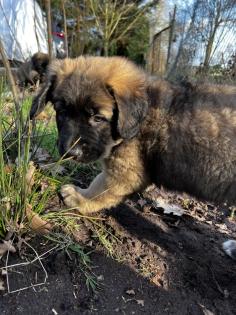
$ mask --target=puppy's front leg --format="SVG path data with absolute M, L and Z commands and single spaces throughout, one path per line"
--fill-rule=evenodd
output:
M 61 192 L 66 205 L 77 210 L 82 213 L 87 214 L 115 206 L 124 200 L 124 198 L 134 192 L 139 191 L 148 185 L 150 181 L 146 173 L 144 165 L 136 139 L 118 147 L 116 151 L 103 163 L 104 170 L 93 180 L 88 189 L 82 189 L 73 185 L 67 185 L 63 186 Z
M 128 195 L 135 191 L 137 182 L 135 185 L 129 184 L 123 177 L 123 181 L 108 175 L 104 171 L 96 177 L 87 189 L 82 189 L 76 186 L 72 185 L 66 185 L 62 186 L 61 193 L 64 199 L 65 204 L 69 207 L 73 208 L 83 214 L 87 214 L 101 210 L 106 208 L 110 208 L 118 204 Z M 127 183 L 124 185 L 124 181 Z
M 102 172 L 96 177 L 87 189 L 82 189 L 76 186 L 69 184 L 62 187 L 61 191 L 65 204 L 70 207 L 75 209 L 82 213 L 90 213 L 98 211 L 105 208 L 109 208 L 121 202 L 123 198 L 123 194 L 117 193 L 117 184 L 108 178 L 104 172 Z M 112 181 L 114 185 L 112 186 Z

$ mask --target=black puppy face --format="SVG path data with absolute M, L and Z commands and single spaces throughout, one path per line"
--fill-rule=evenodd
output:
M 74 73 L 64 80 L 53 92 L 52 99 L 56 113 L 56 119 L 58 131 L 58 145 L 59 151 L 62 156 L 72 156 L 78 161 L 86 163 L 94 161 L 107 156 L 115 142 L 113 127 L 115 127 L 113 98 L 109 94 L 105 87 L 101 86 L 98 82 L 91 80 L 87 80 L 78 74 Z

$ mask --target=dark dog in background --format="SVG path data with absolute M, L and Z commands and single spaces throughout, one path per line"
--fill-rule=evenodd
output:
M 108 58 L 100 57 L 81 57 L 74 59 L 55 60 L 49 67 L 46 82 L 33 102 L 30 114 L 32 118 L 39 114 L 48 101 L 54 105 L 59 137 L 59 150 L 62 155 L 71 156 L 79 162 L 85 163 L 101 160 L 104 170 L 98 175 L 87 189 L 82 189 L 73 185 L 63 185 L 61 192 L 67 206 L 76 208 L 79 212 L 87 214 L 115 206 L 133 192 L 142 190 L 151 183 L 174 190 L 183 191 L 203 199 L 220 203 L 226 202 L 231 205 L 236 205 L 236 87 L 215 85 L 200 85 L 196 86 L 186 85 L 175 86 L 161 80 L 153 81 L 140 69 L 126 59 L 115 57 Z
M 17 82 L 20 87 L 25 87 L 29 84 L 30 85 L 35 85 L 38 80 L 41 84 L 44 80 L 48 64 L 49 64 L 49 58 L 48 54 L 37 52 L 31 57 L 29 61 L 27 61 L 24 63 L 18 68 L 16 76 L 17 76 Z

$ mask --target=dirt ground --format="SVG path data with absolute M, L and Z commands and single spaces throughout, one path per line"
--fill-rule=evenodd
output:
M 143 195 L 136 195 L 118 207 L 100 214 L 106 219 L 103 224 L 121 241 L 113 244 L 116 259 L 107 256 L 103 247 L 92 238 L 89 223 L 84 224 L 84 229 L 86 236 L 83 240 L 89 250 L 93 249 L 91 256 L 94 271 L 101 288 L 96 292 L 87 289 L 84 276 L 79 262 L 75 255 L 69 255 L 64 251 L 55 251 L 49 254 L 42 261 L 48 275 L 47 284 L 12 294 L 1 293 L 0 300 L 0 315 L 20 314 L 29 315 L 33 314 L 37 315 L 62 314 L 72 315 L 81 314 L 138 314 L 211 315 L 236 315 L 236 263 L 222 251 L 221 245 L 224 240 L 236 237 L 236 222 L 229 219 L 230 210 L 194 200 L 185 196 L 151 188 Z M 42 266 L 36 263 L 29 267 L 23 266 L 19 269 L 9 273 L 9 285 L 11 290 L 16 290 L 25 286 L 29 286 L 31 282 L 39 282 L 43 280 Z M 185 210 L 182 216 L 164 213 L 165 205 L 157 203 L 164 200 L 169 204 L 179 205 Z M 45 252 L 51 245 L 45 246 L 45 239 L 37 238 L 33 240 L 39 254 Z M 10 254 L 9 263 L 23 262 L 18 254 Z

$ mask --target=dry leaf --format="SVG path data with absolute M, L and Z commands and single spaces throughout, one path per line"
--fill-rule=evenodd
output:
M 36 232 L 42 234 L 48 234 L 52 228 L 52 225 L 46 221 L 41 218 L 38 214 L 32 211 L 32 206 L 28 204 L 26 208 L 26 214 L 27 218 L 29 221 L 30 228 Z
M 3 280 L 0 279 L 0 291 L 4 291 L 5 289 Z
M 164 214 L 173 214 L 177 216 L 182 216 L 184 213 L 184 209 L 177 205 L 173 205 L 166 203 L 164 199 L 160 197 L 161 198 L 156 198 L 156 200 L 154 202 L 154 206 L 159 208 L 163 208 L 164 212 Z
M 129 290 L 128 291 L 127 289 L 126 294 L 131 295 L 135 295 L 135 291 L 132 289 Z
M 236 241 L 234 240 L 229 240 L 225 241 L 222 245 L 223 249 L 227 255 L 231 257 L 232 259 L 236 260 Z
M 137 304 L 142 306 L 143 308 L 144 306 L 144 300 L 136 300 Z
M 29 194 L 31 191 L 32 187 L 34 184 L 34 175 L 36 168 L 34 165 L 35 164 L 31 161 L 30 160 L 29 165 L 25 178 L 26 182 L 26 194 Z
M 50 116 L 44 111 L 43 111 L 36 116 L 36 120 L 49 120 Z
M 11 174 L 12 173 L 14 168 L 12 164 L 7 164 L 6 166 L 5 164 L 4 170 L 6 174 Z
M 4 255 L 5 253 L 9 251 L 14 253 L 15 251 L 16 253 L 16 250 L 14 246 L 12 245 L 12 241 L 9 240 L 7 241 L 4 240 L 3 243 L 0 244 L 0 257 Z

